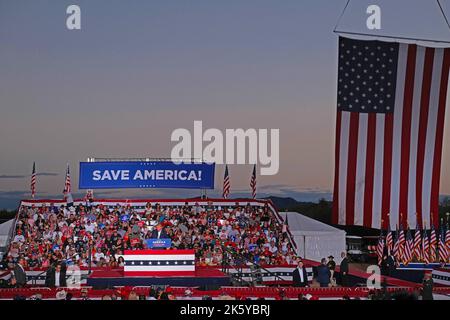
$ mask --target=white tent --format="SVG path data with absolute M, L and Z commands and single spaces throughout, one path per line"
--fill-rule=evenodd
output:
M 392 41 L 408 43 L 415 43 L 421 45 L 433 47 L 450 47 L 450 27 L 449 23 L 450 13 L 450 0 L 349 0 L 335 28 L 335 32 L 345 37 L 363 39 L 376 39 L 384 41 Z M 367 13 L 367 8 L 372 5 L 377 5 L 380 9 L 381 15 L 381 29 L 368 29 L 366 22 L 370 14 Z
M 297 254 L 306 259 L 318 261 L 331 255 L 335 257 L 335 261 L 339 264 L 341 260 L 340 253 L 346 250 L 346 232 L 308 217 L 296 212 L 286 212 L 287 216 L 289 229 L 297 246 Z
M 3 251 L 6 249 L 6 245 L 8 242 L 10 234 L 11 228 L 12 228 L 14 223 L 14 219 L 12 219 L 8 221 L 1 224 L 0 225 L 0 259 L 1 259 L 3 255 Z

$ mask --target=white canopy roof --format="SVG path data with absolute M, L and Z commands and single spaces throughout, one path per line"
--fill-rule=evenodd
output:
M 300 235 L 315 235 L 333 233 L 345 234 L 345 231 L 338 229 L 326 224 L 308 217 L 299 213 L 295 212 L 287 212 L 287 214 L 289 229 L 293 236 Z
M 333 254 L 338 264 L 341 260 L 340 253 L 346 250 L 346 232 L 321 222 L 305 216 L 296 212 L 287 212 L 287 214 L 289 229 L 296 243 L 297 249 L 297 253 L 304 258 L 316 261 L 320 261 L 323 258 Z
M 409 43 L 415 43 L 421 45 L 435 47 L 450 47 L 450 29 L 448 16 L 450 18 L 450 0 L 349 0 L 345 9 L 335 28 L 335 32 L 343 36 L 359 39 L 376 39 L 384 41 L 391 41 Z M 369 15 L 366 11 L 370 5 L 378 5 L 381 10 L 381 30 L 368 30 L 366 22 Z
M 9 235 L 11 228 L 13 227 L 14 219 L 12 219 L 0 224 L 0 247 L 4 247 L 6 245 Z

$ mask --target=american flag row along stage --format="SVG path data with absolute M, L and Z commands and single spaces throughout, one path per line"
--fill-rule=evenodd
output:
M 437 262 L 450 262 L 450 227 L 442 223 L 438 233 L 432 224 L 431 230 L 416 228 L 413 233 L 409 228 L 405 231 L 401 226 L 395 232 L 388 229 L 385 233 L 381 230 L 376 249 L 377 258 L 380 265 L 385 255 L 392 255 L 398 263 L 402 263 L 407 266 L 410 262 L 422 262 L 427 264 Z

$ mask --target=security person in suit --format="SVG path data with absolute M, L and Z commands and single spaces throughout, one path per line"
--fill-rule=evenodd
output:
M 57 265 L 53 267 L 53 266 L 49 268 L 46 275 L 46 279 L 45 283 L 47 287 L 65 287 L 67 286 L 66 279 L 66 265 L 64 264 L 58 263 Z
M 14 267 L 13 272 L 14 270 L 14 275 L 16 282 L 16 287 L 23 287 L 26 285 L 27 281 L 27 276 L 24 268 L 25 264 L 25 260 L 22 258 L 20 258 L 18 262 Z
M 349 265 L 349 261 L 345 252 L 342 252 L 341 255 L 342 260 L 340 264 L 340 273 L 341 283 L 342 287 L 348 287 L 348 279 Z
M 388 276 L 393 276 L 394 272 L 395 274 L 397 263 L 395 258 L 391 253 L 388 257 L 386 261 L 386 267 L 388 274 Z
M 299 260 L 298 264 L 296 268 L 293 272 L 293 286 L 296 287 L 307 287 L 308 285 L 307 272 L 302 260 Z

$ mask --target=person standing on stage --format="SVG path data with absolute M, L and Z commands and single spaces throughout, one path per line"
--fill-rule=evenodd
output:
M 151 235 L 151 239 L 168 239 L 169 237 L 161 224 L 158 224 L 154 230 L 153 230 Z
M 322 287 L 328 287 L 330 283 L 330 278 L 331 274 L 329 269 L 327 265 L 327 262 L 325 258 L 323 258 L 322 260 L 321 258 L 321 263 L 317 268 L 317 280 L 319 283 L 321 288 Z
M 423 280 L 422 295 L 422 300 L 433 300 L 433 285 L 432 273 L 430 272 L 426 272 Z
M 293 286 L 296 287 L 307 287 L 308 285 L 307 272 L 302 260 L 300 259 L 296 268 L 293 272 Z
M 333 285 L 335 283 L 334 274 L 336 266 L 336 264 L 332 255 L 331 254 L 328 258 L 327 266 L 330 271 L 330 281 Z
M 340 265 L 340 269 L 341 285 L 344 287 L 348 287 L 348 278 L 349 266 L 349 262 L 345 252 L 342 252 L 341 255 L 342 260 Z

